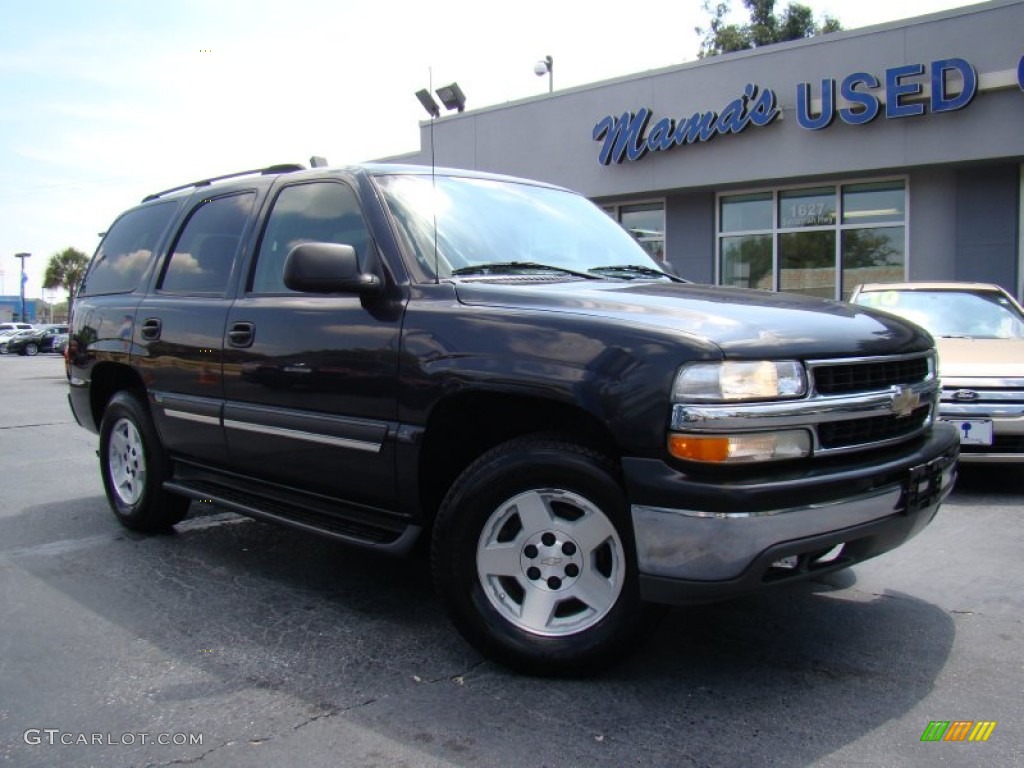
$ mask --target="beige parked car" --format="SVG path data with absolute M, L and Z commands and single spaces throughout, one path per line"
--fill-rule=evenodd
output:
M 1024 462 L 1024 308 L 1002 288 L 994 284 L 941 282 L 912 283 L 864 284 L 854 289 L 849 302 L 891 312 L 911 320 L 929 331 L 935 338 L 939 354 L 939 371 L 942 381 L 941 418 L 956 424 L 961 434 L 961 462 Z

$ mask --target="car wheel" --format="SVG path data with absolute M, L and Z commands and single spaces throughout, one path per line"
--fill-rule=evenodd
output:
M 8 352 L 8 348 L 6 344 L 0 344 L 0 354 L 7 354 Z
M 128 391 L 120 391 L 110 400 L 104 413 L 100 429 L 100 458 L 102 478 L 109 504 L 120 522 L 129 529 L 145 532 L 154 532 L 168 529 L 186 517 L 190 499 L 163 490 L 162 484 L 171 475 L 171 463 L 160 443 L 148 409 L 139 395 Z
M 29 343 L 25 345 L 22 351 L 22 355 L 33 356 L 38 355 L 38 346 L 34 343 Z
M 481 652 L 509 666 L 533 674 L 568 676 L 589 672 L 606 665 L 626 650 L 642 625 L 645 611 L 639 597 L 634 548 L 627 513 L 627 503 L 612 462 L 596 451 L 569 441 L 540 438 L 512 440 L 486 453 L 462 473 L 443 501 L 434 526 L 431 555 L 433 578 L 441 600 L 459 631 Z

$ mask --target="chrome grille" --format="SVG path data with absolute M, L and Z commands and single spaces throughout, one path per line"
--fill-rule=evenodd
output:
M 887 389 L 892 386 L 905 385 L 927 380 L 931 373 L 929 359 L 926 355 L 909 358 L 899 358 L 887 360 L 863 360 L 831 364 L 825 363 L 813 364 L 811 368 L 814 388 L 817 393 L 823 395 L 831 395 Z
M 894 404 L 905 389 L 911 387 L 918 388 L 930 382 L 937 387 L 933 354 L 929 352 L 888 358 L 870 358 L 829 361 L 813 361 L 808 363 L 814 396 L 821 397 L 840 397 L 892 391 L 893 412 L 882 414 L 874 413 L 838 420 L 825 421 L 817 425 L 817 451 L 824 452 L 856 450 L 892 443 L 918 435 L 931 425 L 935 406 L 934 394 L 921 400 L 920 404 L 908 413 L 898 413 Z
M 824 449 L 835 449 L 884 441 L 888 441 L 915 434 L 928 423 L 931 410 L 930 404 L 915 409 L 909 416 L 901 417 L 893 415 L 879 416 L 821 424 L 818 428 L 819 445 Z

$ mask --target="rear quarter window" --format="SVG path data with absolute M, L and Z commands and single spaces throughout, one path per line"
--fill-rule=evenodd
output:
M 92 260 L 81 291 L 81 295 L 90 295 L 131 292 L 136 289 L 152 258 L 161 236 L 166 230 L 177 207 L 176 203 L 170 202 L 133 209 L 116 220 L 100 244 Z

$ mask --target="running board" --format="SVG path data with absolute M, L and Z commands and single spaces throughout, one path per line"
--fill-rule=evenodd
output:
M 165 481 L 163 489 L 198 501 L 208 502 L 242 515 L 283 525 L 350 544 L 396 555 L 405 555 L 411 550 L 422 531 L 421 525 L 408 524 L 400 529 L 377 526 L 306 506 L 254 494 L 208 481 L 190 478 L 187 482 L 179 479 Z

